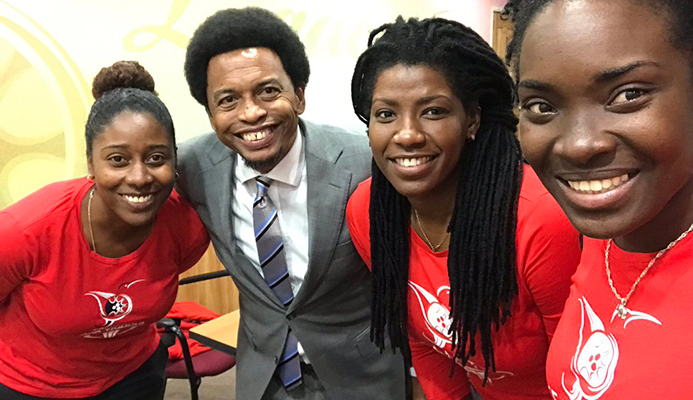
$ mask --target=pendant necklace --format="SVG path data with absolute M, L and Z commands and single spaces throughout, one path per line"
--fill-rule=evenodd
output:
M 613 283 L 609 262 L 609 253 L 613 240 L 612 238 L 608 240 L 605 252 L 605 267 L 609 285 L 614 295 L 619 302 L 615 310 L 619 317 L 624 320 L 626 319 L 628 310 L 626 307 L 627 303 L 638 285 L 652 267 L 656 261 L 660 258 L 669 250 L 686 237 L 693 229 L 693 224 L 676 239 L 670 243 L 667 247 L 659 251 L 652 259 L 636 280 L 628 293 L 625 297 L 620 296 Z
M 430 241 L 423 228 L 420 221 L 419 215 L 416 209 L 412 207 L 414 211 L 415 218 L 418 226 L 421 232 L 426 243 L 432 251 L 437 252 L 437 251 L 443 244 L 446 240 L 450 234 L 449 230 L 448 232 L 447 230 L 446 234 L 438 245 L 434 246 L 431 241 Z
M 94 237 L 91 214 L 91 209 L 92 199 L 94 195 L 95 187 L 93 187 L 90 192 L 88 200 L 87 211 L 88 215 L 88 219 L 90 234 L 91 241 L 92 243 L 92 248 L 93 252 L 98 254 Z

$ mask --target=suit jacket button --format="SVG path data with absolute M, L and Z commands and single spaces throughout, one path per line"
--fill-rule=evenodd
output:
M 277 364 L 278 364 L 279 360 L 279 357 L 275 356 L 274 359 L 274 363 Z
M 290 313 L 286 315 L 287 320 L 293 320 L 295 316 L 294 313 Z

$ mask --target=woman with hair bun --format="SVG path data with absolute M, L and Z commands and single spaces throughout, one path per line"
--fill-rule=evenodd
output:
M 167 351 L 160 343 L 154 323 L 166 315 L 175 299 L 179 274 L 189 268 L 201 257 L 208 245 L 208 236 L 191 206 L 173 190 L 176 173 L 176 150 L 173 123 L 169 112 L 154 90 L 154 80 L 137 62 L 121 61 L 101 70 L 93 81 L 93 93 L 96 100 L 90 111 L 85 131 L 89 176 L 51 184 L 0 211 L 0 393 L 2 400 L 66 399 L 158 399 L 163 397 Z

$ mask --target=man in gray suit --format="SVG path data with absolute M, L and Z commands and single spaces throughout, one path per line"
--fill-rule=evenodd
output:
M 215 134 L 205 134 L 181 145 L 178 158 L 179 186 L 194 205 L 211 236 L 217 254 L 233 278 L 240 292 L 241 323 L 237 353 L 237 400 L 278 399 L 404 399 L 404 371 L 402 356 L 389 350 L 382 352 L 369 341 L 371 277 L 354 248 L 344 220 L 347 198 L 370 171 L 370 153 L 366 139 L 332 127 L 315 125 L 298 118 L 305 108 L 304 90 L 309 78 L 309 66 L 303 45 L 288 25 L 267 10 L 248 8 L 223 10 L 208 18 L 195 32 L 186 53 L 185 71 L 192 95 L 205 107 Z

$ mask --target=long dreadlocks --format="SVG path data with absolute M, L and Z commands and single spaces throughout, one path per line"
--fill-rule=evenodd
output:
M 426 65 L 443 72 L 450 86 L 467 110 L 477 103 L 481 108 L 481 124 L 475 140 L 466 145 L 460 160 L 461 175 L 452 216 L 448 229 L 451 233 L 448 261 L 450 287 L 451 327 L 454 356 L 464 363 L 476 353 L 476 335 L 479 334 L 481 351 L 485 362 L 485 381 L 490 369 L 495 371 L 491 332 L 505 322 L 510 313 L 510 305 L 517 292 L 515 238 L 518 200 L 522 175 L 522 161 L 519 145 L 514 134 L 517 121 L 512 111 L 513 83 L 503 63 L 484 40 L 472 30 L 460 23 L 439 18 L 406 21 L 399 16 L 395 23 L 383 25 L 369 35 L 368 48 L 358 59 L 352 80 L 352 100 L 356 114 L 364 123 L 369 124 L 372 95 L 377 78 L 385 70 L 396 65 Z M 408 354 L 407 329 L 407 304 L 409 261 L 408 228 L 411 208 L 406 198 L 399 194 L 373 161 L 370 215 L 372 270 L 374 275 L 371 338 L 383 349 L 386 332 L 390 338 L 393 346 Z

